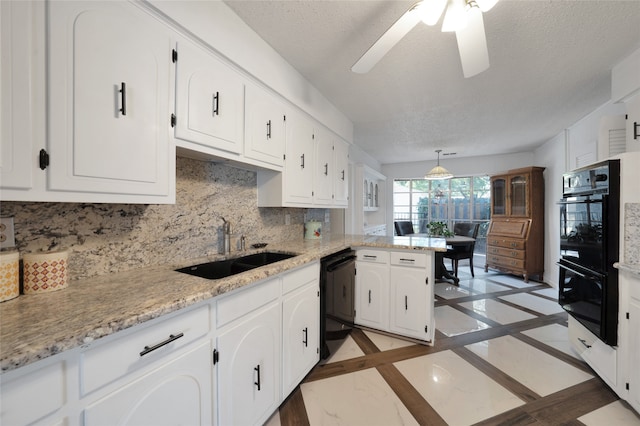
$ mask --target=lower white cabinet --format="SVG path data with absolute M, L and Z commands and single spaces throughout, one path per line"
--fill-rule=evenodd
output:
M 433 291 L 434 265 L 432 252 L 400 251 L 391 251 L 364 249 L 358 249 L 357 253 L 356 270 L 356 307 L 355 324 L 425 341 L 432 341 L 434 334 L 433 304 L 434 300 Z
M 84 422 L 85 426 L 102 425 L 108 426 L 115 425 L 175 425 L 179 424 L 196 425 L 212 425 L 212 412 L 211 408 L 212 394 L 211 341 L 206 342 L 137 379 L 87 407 L 84 411 Z
M 389 301 L 388 297 L 389 293 L 389 253 L 384 251 L 370 250 L 358 250 L 356 264 L 355 317 L 355 323 L 361 325 L 382 330 L 387 330 L 389 324 L 388 317 Z
M 432 252 L 415 253 L 391 252 L 390 281 L 390 306 L 389 331 L 406 336 L 424 340 L 431 340 L 432 332 L 431 327 L 433 307 L 433 299 L 429 281 L 429 270 L 426 266 L 433 264 L 430 257 Z
M 284 297 L 283 304 L 283 370 L 282 397 L 283 401 L 290 394 L 319 360 L 319 328 L 320 324 L 319 301 L 319 289 L 317 277 L 306 284 L 300 289 Z
M 638 368 L 637 362 L 640 357 L 640 300 L 632 297 L 629 304 L 629 360 L 628 364 L 629 382 L 629 391 L 628 402 L 636 411 L 640 413 L 640 368 Z

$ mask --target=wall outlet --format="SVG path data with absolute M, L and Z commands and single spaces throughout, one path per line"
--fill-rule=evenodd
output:
M 0 248 L 8 248 L 15 247 L 15 243 L 14 226 L 13 217 L 0 217 Z
M 288 213 L 286 213 L 284 217 L 285 219 L 285 225 L 290 225 L 291 223 L 291 215 Z

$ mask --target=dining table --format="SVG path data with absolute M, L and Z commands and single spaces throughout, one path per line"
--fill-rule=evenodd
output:
M 435 279 L 438 280 L 447 279 L 453 281 L 454 285 L 459 285 L 459 278 L 446 268 L 444 261 L 444 256 L 445 252 L 435 252 L 436 256 L 435 269 Z M 474 238 L 466 236 L 454 235 L 455 236 L 441 237 L 437 237 L 445 239 L 447 246 L 456 247 L 472 245 L 475 241 Z M 420 233 L 408 234 L 413 237 L 428 237 L 431 235 Z

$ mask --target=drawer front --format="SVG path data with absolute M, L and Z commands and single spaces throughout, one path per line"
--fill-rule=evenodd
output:
M 509 268 L 520 269 L 524 269 L 525 265 L 525 261 L 523 260 L 516 259 L 494 255 L 487 255 L 487 263 L 505 267 Z
M 427 253 L 411 252 L 390 252 L 390 261 L 392 265 L 403 266 L 426 268 L 427 264 Z
M 525 259 L 525 251 L 516 249 L 506 248 L 501 247 L 497 246 L 487 246 L 487 255 L 497 255 L 505 257 L 513 258 L 518 259 Z
M 487 237 L 487 242 L 488 246 L 492 246 L 506 248 L 510 249 L 523 250 L 525 249 L 525 240 L 511 239 L 501 238 L 497 238 L 493 236 Z
M 174 351 L 205 335 L 209 332 L 211 323 L 208 304 L 190 311 L 151 325 L 142 324 L 140 330 L 136 327 L 127 332 L 125 336 L 102 342 L 97 340 L 96 346 L 90 348 L 82 353 L 80 362 L 81 380 L 81 393 L 85 395 L 113 381 L 162 358 Z
M 222 298 L 217 303 L 217 329 L 279 298 L 280 294 L 280 278 L 274 278 L 267 281 L 261 282 L 253 285 L 249 288 L 240 290 Z
M 387 264 L 389 263 L 389 252 L 385 251 L 364 249 L 358 249 L 356 253 L 357 253 L 357 261 L 376 263 Z
M 1 385 L 1 393 L 0 425 L 14 425 L 29 424 L 63 407 L 66 401 L 66 392 L 68 387 L 75 384 L 69 384 L 65 379 L 65 371 L 70 367 L 63 361 L 59 361 L 49 364 L 49 360 L 39 361 L 49 365 L 33 369 L 34 364 L 22 368 L 34 370 L 26 374 L 16 374 L 14 378 L 8 380 L 2 376 Z
M 319 261 L 314 263 L 286 273 L 282 277 L 283 286 L 282 290 L 283 294 L 286 294 L 311 282 L 319 282 L 319 276 L 320 270 Z

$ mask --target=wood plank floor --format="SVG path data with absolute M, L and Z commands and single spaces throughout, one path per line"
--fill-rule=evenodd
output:
M 448 307 L 474 320 L 482 322 L 487 328 L 448 336 L 444 331 L 446 324 L 436 323 L 437 331 L 434 347 L 414 344 L 382 350 L 371 340 L 369 332 L 354 328 L 350 336 L 362 355 L 316 366 L 309 374 L 304 381 L 282 405 L 279 410 L 279 423 L 283 425 L 313 425 L 314 421 L 309 417 L 305 403 L 305 384 L 374 369 L 406 408 L 418 425 L 448 425 L 443 415 L 399 370 L 396 363 L 446 351 L 451 352 L 465 361 L 483 375 L 487 376 L 519 400 L 519 406 L 472 424 L 487 425 L 584 425 L 578 418 L 609 404 L 619 399 L 583 361 L 557 348 L 548 345 L 528 335 L 527 331 L 555 325 L 567 327 L 567 316 L 563 311 L 544 315 L 537 307 L 525 306 L 501 298 L 525 293 L 536 297 L 535 301 L 555 301 L 546 285 L 533 282 L 520 285 L 511 277 L 490 273 L 484 274 L 477 268 L 476 279 L 466 278 L 461 271 L 460 289 L 467 292 L 449 298 L 436 296 L 436 307 Z M 594 376 L 571 386 L 543 395 L 474 351 L 474 344 L 506 337 L 539 350 L 544 354 L 561 361 L 576 370 Z M 511 314 L 523 315 L 527 318 L 503 324 L 471 308 L 469 302 L 487 303 L 492 300 Z M 473 288 L 483 288 L 479 283 L 492 288 L 492 292 L 479 292 Z M 465 410 L 465 401 L 459 401 L 459 410 Z M 348 424 L 337 419 L 333 424 Z M 523 364 L 522 369 L 529 368 Z

